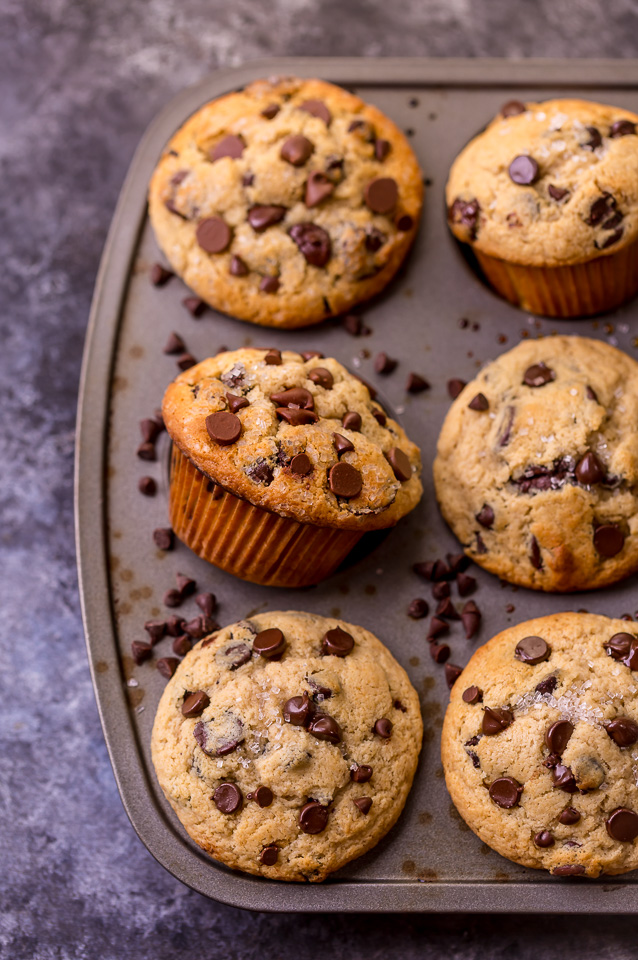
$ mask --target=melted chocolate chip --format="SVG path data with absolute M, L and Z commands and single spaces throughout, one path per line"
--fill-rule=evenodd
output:
M 580 145 L 586 149 L 594 150 L 601 146 L 602 142 L 602 138 L 599 130 L 595 127 L 591 126 L 587 126 L 586 129 L 591 139 Z
M 206 427 L 209 437 L 220 446 L 225 446 L 230 445 L 236 442 L 241 434 L 242 426 L 241 422 L 236 415 L 225 411 L 220 411 L 206 417 Z
M 361 765 L 355 765 L 350 768 L 350 779 L 354 782 L 360 783 L 367 782 L 371 779 L 373 772 L 373 767 L 363 764 Z
M 381 718 L 376 720 L 373 726 L 373 733 L 383 739 L 389 739 L 391 736 L 393 725 L 389 719 L 385 718 Z
M 477 199 L 472 199 L 467 201 L 457 198 L 448 210 L 448 219 L 454 224 L 462 225 L 467 228 L 468 235 L 470 240 L 475 240 L 478 231 L 480 214 L 480 205 Z
M 600 555 L 606 558 L 610 558 L 618 554 L 623 549 L 625 537 L 622 531 L 618 525 L 614 523 L 599 525 L 594 532 L 593 539 L 594 547 Z
M 314 411 L 292 407 L 288 408 L 280 407 L 276 407 L 276 415 L 280 420 L 284 420 L 293 426 L 306 425 L 316 423 L 319 419 L 317 414 Z
M 291 698 L 284 704 L 283 711 L 284 721 L 296 726 L 307 726 L 315 712 L 315 707 L 305 691 L 301 696 L 296 696 Z
M 286 390 L 271 394 L 270 399 L 278 407 L 283 408 L 287 407 L 308 410 L 314 410 L 314 399 L 311 393 L 307 389 L 300 387 L 294 387 Z
M 210 160 L 214 162 L 224 157 L 229 157 L 236 159 L 241 157 L 245 148 L 245 144 L 243 140 L 240 136 L 232 135 L 227 135 L 214 147 L 210 154 Z
M 525 155 L 519 155 L 513 159 L 509 166 L 508 171 L 511 180 L 515 183 L 521 185 L 530 185 L 534 183 L 539 175 L 539 169 L 538 164 L 532 157 Z
M 308 264 L 318 267 L 324 267 L 329 261 L 331 254 L 331 244 L 330 235 L 321 227 L 313 223 L 307 222 L 296 224 L 290 228 L 289 234 Z
M 321 642 L 321 648 L 322 654 L 343 657 L 347 656 L 353 649 L 355 644 L 352 636 L 341 628 L 337 627 L 327 631 Z
M 590 208 L 589 216 L 585 221 L 589 226 L 594 227 L 599 225 L 616 211 L 617 205 L 616 201 L 611 194 L 605 192 L 593 202 Z
M 560 814 L 558 818 L 559 822 L 564 825 L 574 825 L 581 819 L 581 815 L 574 807 L 566 807 Z
M 248 210 L 248 221 L 252 227 L 257 232 L 262 232 L 269 227 L 278 223 L 283 220 L 287 212 L 285 207 L 274 205 L 255 205 Z
M 537 833 L 534 837 L 534 842 L 537 847 L 542 848 L 549 848 L 555 844 L 555 839 L 553 835 L 550 831 L 545 830 Z
M 331 196 L 335 189 L 334 185 L 327 176 L 319 171 L 314 171 L 309 174 L 306 184 L 304 200 L 305 206 L 310 209 L 316 207 L 326 199 Z
M 573 793 L 577 791 L 577 787 L 575 778 L 572 769 L 560 763 L 556 763 L 553 768 L 552 772 L 553 786 L 566 792 Z
M 260 862 L 264 865 L 269 866 L 273 866 L 277 863 L 279 851 L 277 846 L 274 844 L 270 844 L 262 849 L 260 856 Z
M 329 485 L 331 490 L 336 496 L 350 499 L 358 496 L 361 492 L 363 485 L 363 480 L 360 471 L 347 462 L 339 462 L 332 467 L 329 472 Z
M 475 518 L 479 524 L 485 528 L 491 528 L 493 525 L 495 517 L 492 507 L 485 503 Z
M 562 865 L 554 867 L 551 871 L 554 876 L 579 876 L 584 875 L 586 871 L 584 866 L 576 864 L 574 865 Z
M 542 361 L 531 366 L 525 371 L 523 378 L 523 383 L 529 387 L 536 388 L 541 387 L 555 379 L 555 373 Z
M 636 124 L 626 119 L 614 121 L 611 127 L 609 135 L 612 138 L 617 138 L 629 135 L 636 135 Z
M 628 717 L 618 717 L 605 725 L 605 730 L 614 742 L 621 748 L 627 747 L 632 745 L 638 741 L 638 723 Z
M 308 374 L 308 378 L 317 385 L 322 387 L 327 390 L 332 389 L 334 382 L 334 377 L 328 369 L 321 367 L 315 367 Z
M 231 814 L 240 808 L 242 803 L 242 795 L 238 786 L 233 783 L 222 783 L 215 790 L 213 796 L 213 800 L 218 809 L 225 814 Z
M 301 477 L 307 476 L 312 470 L 312 464 L 309 457 L 304 453 L 300 453 L 293 457 L 290 463 L 290 471 L 295 475 Z
M 210 700 L 208 695 L 202 690 L 190 693 L 185 697 L 181 707 L 181 711 L 184 717 L 190 718 L 199 716 L 209 704 Z
M 287 643 L 283 633 L 279 628 L 271 628 L 259 632 L 255 637 L 253 643 L 253 651 L 268 660 L 280 658 L 286 648 Z
M 579 483 L 586 485 L 591 485 L 602 482 L 605 478 L 605 472 L 600 462 L 594 453 L 590 451 L 580 459 L 575 468 L 575 476 Z
M 299 814 L 298 822 L 300 827 L 303 832 L 311 835 L 320 833 L 326 828 L 328 820 L 328 809 L 316 801 L 308 801 L 302 808 Z
M 533 535 L 530 546 L 530 554 L 529 556 L 530 562 L 535 569 L 540 570 L 543 566 L 542 557 L 537 539 Z
M 273 294 L 279 290 L 280 286 L 280 279 L 276 276 L 271 276 L 263 276 L 259 284 L 259 288 L 261 292 Z
M 505 809 L 510 809 L 518 805 L 523 790 L 523 786 L 518 781 L 511 777 L 501 777 L 493 781 L 489 788 L 489 793 L 490 797 L 495 804 Z
M 483 696 L 482 690 L 477 685 L 473 685 L 465 689 L 462 695 L 462 698 L 465 703 L 472 705 L 482 702 Z
M 281 108 L 279 104 L 273 103 L 268 105 L 261 111 L 261 115 L 266 119 L 271 120 L 280 112 Z
M 496 735 L 506 729 L 513 723 L 514 719 L 513 713 L 508 708 L 497 708 L 485 707 L 482 722 L 482 730 L 483 734 L 490 736 Z
M 545 743 L 551 752 L 560 756 L 564 751 L 571 737 L 574 730 L 574 726 L 570 721 L 564 720 L 559 720 L 551 725 L 547 730 L 545 734 Z
M 628 808 L 620 807 L 614 810 L 606 821 L 605 825 L 608 833 L 611 838 L 620 842 L 633 842 L 638 836 L 638 814 Z
M 558 187 L 554 185 L 550 184 L 548 187 L 548 193 L 551 198 L 556 201 L 559 202 L 566 198 L 570 196 L 570 191 L 567 189 Z
M 308 161 L 314 150 L 314 144 L 303 135 L 293 135 L 286 140 L 282 146 L 280 153 L 281 158 L 294 166 L 302 166 Z
M 536 636 L 529 636 L 520 640 L 515 649 L 514 655 L 516 659 L 531 665 L 535 665 L 540 663 L 549 659 L 551 652 L 551 648 L 543 638 Z
M 326 715 L 321 715 L 312 719 L 308 727 L 309 733 L 318 740 L 327 741 L 335 745 L 341 742 L 342 738 L 342 732 L 340 726 L 334 718 Z
M 324 101 L 317 99 L 308 99 L 299 105 L 299 109 L 323 121 L 327 127 L 329 126 L 331 121 L 331 113 Z

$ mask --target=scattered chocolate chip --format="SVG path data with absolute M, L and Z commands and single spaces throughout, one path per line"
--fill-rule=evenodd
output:
M 166 632 L 169 636 L 176 637 L 182 634 L 183 631 L 184 619 L 176 615 L 172 615 L 166 622 Z
M 382 352 L 376 356 L 374 363 L 374 369 L 378 374 L 387 375 L 393 372 L 397 365 L 398 361 L 390 357 L 386 353 Z
M 462 674 L 463 668 L 457 665 L 449 663 L 445 663 L 445 676 L 448 687 L 451 689 L 456 681 L 460 676 Z
M 513 159 L 509 166 L 508 171 L 511 180 L 515 183 L 521 185 L 530 185 L 534 183 L 538 177 L 539 173 L 539 168 L 538 164 L 532 157 L 525 155 L 519 155 Z
M 281 158 L 294 166 L 302 166 L 308 161 L 314 150 L 314 145 L 309 139 L 302 135 L 293 135 L 286 140 L 283 144 L 280 153 Z
M 262 232 L 271 226 L 281 222 L 284 218 L 287 212 L 285 207 L 277 205 L 255 205 L 248 210 L 248 221 L 253 229 L 257 232 Z
M 475 518 L 480 525 L 488 529 L 492 527 L 494 522 L 495 517 L 493 509 L 490 505 L 486 504 L 485 503 Z
M 148 462 L 154 462 L 157 458 L 154 443 L 146 441 L 140 444 L 136 451 L 138 458 Z
M 452 399 L 456 399 L 460 394 L 466 385 L 465 381 L 458 379 L 452 379 L 447 382 L 447 390 L 449 395 Z
M 180 657 L 184 657 L 192 648 L 192 640 L 185 634 L 174 639 L 172 645 L 172 649 L 175 654 Z
M 156 660 L 156 667 L 160 674 L 166 679 L 170 679 L 173 675 L 179 663 L 177 659 L 173 657 L 166 657 Z
M 477 582 L 475 578 L 470 575 L 460 572 L 456 578 L 458 592 L 460 597 L 465 597 L 472 593 L 475 590 Z
M 334 377 L 328 369 L 321 367 L 317 367 L 308 372 L 308 378 L 317 385 L 322 387 L 327 390 L 332 389 L 334 382 Z
M 427 637 L 428 640 L 434 640 L 443 635 L 447 634 L 449 631 L 449 624 L 444 620 L 436 616 L 431 619 Z
M 206 693 L 202 690 L 190 693 L 184 698 L 181 709 L 183 716 L 190 718 L 199 716 L 210 703 L 210 699 Z
M 466 570 L 470 563 L 470 559 L 463 553 L 455 554 L 451 554 L 447 553 L 447 561 L 452 578 L 454 578 L 457 574 Z
M 542 848 L 547 848 L 552 846 L 556 843 L 553 834 L 549 831 L 545 830 L 537 833 L 534 837 L 534 842 L 537 847 Z
M 571 737 L 574 730 L 573 724 L 567 720 L 558 720 L 547 728 L 545 735 L 545 743 L 551 752 L 560 756 L 564 751 Z
M 626 119 L 622 119 L 614 122 L 611 126 L 609 136 L 612 138 L 617 138 L 629 135 L 636 135 L 636 124 Z
M 210 154 L 210 160 L 214 162 L 224 157 L 229 157 L 235 159 L 241 158 L 245 148 L 245 144 L 241 136 L 231 135 L 227 135 L 214 147 Z
M 552 772 L 553 786 L 569 793 L 573 793 L 577 791 L 577 787 L 575 778 L 572 769 L 560 763 L 556 763 L 553 768 Z
M 461 618 L 465 631 L 466 639 L 471 639 L 475 636 L 479 629 L 481 621 L 481 613 L 478 607 L 474 601 L 470 600 L 465 603 L 462 609 Z
M 145 621 L 144 628 L 149 636 L 151 644 L 154 645 L 160 641 L 165 635 L 167 631 L 167 624 L 165 621 L 153 620 Z
M 434 662 L 438 664 L 444 663 L 449 657 L 451 651 L 449 645 L 444 643 L 442 644 L 438 644 L 434 642 L 430 642 L 429 649 L 430 655 Z
M 373 800 L 369 797 L 362 797 L 353 799 L 353 803 L 359 810 L 363 815 L 367 815 L 371 808 Z
M 333 193 L 335 188 L 330 179 L 323 173 L 319 171 L 313 171 L 308 176 L 305 189 L 304 203 L 306 207 L 310 209 L 316 207 Z
M 482 730 L 483 734 L 490 736 L 498 734 L 509 727 L 514 722 L 514 717 L 511 711 L 506 708 L 497 708 L 485 707 L 482 720 Z
M 197 605 L 206 617 L 212 617 L 212 614 L 216 611 L 217 603 L 215 595 L 210 592 L 205 592 L 200 594 L 195 597 L 195 601 Z
M 279 628 L 271 628 L 259 632 L 255 637 L 253 643 L 253 651 L 268 660 L 280 658 L 286 648 L 287 643 L 283 633 Z
M 329 126 L 331 121 L 331 113 L 327 106 L 323 101 L 316 99 L 309 99 L 299 105 L 299 109 L 300 109 L 321 120 L 325 123 L 326 126 Z
M 212 798 L 219 811 L 225 814 L 230 814 L 239 809 L 242 803 L 242 794 L 239 788 L 236 784 L 227 782 L 219 785 L 215 790 Z
M 197 363 L 196 359 L 189 353 L 184 353 L 179 356 L 176 362 L 180 370 L 184 371 L 189 369 Z
M 340 726 L 334 718 L 326 715 L 321 715 L 313 718 L 308 727 L 308 732 L 318 740 L 327 741 L 335 745 L 341 742 L 342 738 L 342 732 Z
M 175 274 L 158 263 L 155 263 L 152 267 L 150 273 L 150 278 L 153 285 L 159 287 L 164 286 Z
M 207 305 L 200 297 L 190 296 L 182 300 L 183 305 L 194 318 L 199 318 L 204 312 Z
M 236 255 L 232 255 L 230 262 L 229 271 L 231 275 L 238 277 L 245 276 L 249 273 L 249 268 L 242 258 Z
M 308 264 L 318 267 L 324 267 L 329 261 L 331 254 L 331 241 L 330 236 L 326 230 L 316 224 L 308 222 L 296 223 L 290 228 L 289 234 Z
M 476 411 L 485 411 L 489 409 L 489 403 L 486 397 L 482 393 L 478 393 L 470 402 L 468 405 L 469 409 Z
M 268 120 L 272 119 L 279 113 L 281 108 L 279 104 L 274 103 L 266 106 L 261 112 L 261 116 Z
M 198 616 L 183 624 L 183 628 L 184 632 L 194 639 L 198 640 L 203 638 L 209 632 L 208 625 L 205 618 Z
M 398 199 L 398 188 L 395 180 L 387 177 L 373 179 L 367 185 L 364 192 L 365 201 L 368 207 L 375 213 L 388 215 L 395 209 Z
M 581 145 L 584 148 L 594 150 L 601 146 L 602 142 L 602 138 L 599 130 L 595 127 L 591 126 L 587 126 L 586 129 L 590 136 L 590 139 Z
M 362 318 L 355 314 L 347 314 L 342 319 L 342 324 L 348 333 L 353 336 L 360 336 L 366 332 L 370 332 L 364 326 Z
M 153 540 L 155 544 L 159 549 L 167 551 L 172 550 L 174 546 L 174 531 L 170 528 L 158 528 L 153 531 Z
M 575 476 L 579 483 L 586 485 L 591 485 L 602 482 L 605 478 L 605 472 L 599 460 L 593 452 L 588 452 L 580 459 L 575 468 Z
M 315 712 L 315 707 L 305 691 L 301 696 L 296 696 L 291 698 L 284 704 L 283 711 L 284 721 L 296 726 L 307 726 Z
M 611 838 L 620 842 L 633 842 L 638 836 L 638 814 L 628 808 L 618 807 L 610 815 L 605 823 L 607 831 Z
M 131 644 L 131 655 L 135 663 L 139 665 L 151 657 L 152 653 L 152 644 L 139 641 L 133 641 Z
M 430 383 L 418 374 L 411 372 L 406 382 L 406 391 L 413 394 L 417 394 L 430 389 Z
M 581 818 L 581 814 L 574 807 L 566 807 L 560 814 L 558 818 L 559 822 L 564 825 L 575 825 Z
M 462 695 L 463 702 L 473 705 L 482 702 L 483 698 L 482 690 L 477 685 L 473 685 L 465 689 Z
M 530 665 L 535 665 L 549 659 L 551 652 L 551 648 L 543 638 L 536 636 L 529 636 L 520 640 L 515 649 L 514 653 L 514 657 L 519 660 Z
M 600 525 L 594 530 L 593 540 L 594 546 L 598 553 L 603 557 L 610 558 L 618 554 L 623 549 L 625 537 L 622 531 L 618 525 L 614 523 Z
M 542 556 L 540 551 L 540 547 L 536 538 L 537 537 L 532 536 L 530 548 L 530 553 L 529 558 L 531 563 L 534 568 L 540 570 L 543 566 Z
M 371 779 L 373 772 L 373 767 L 364 764 L 360 765 L 356 764 L 350 768 L 350 779 L 354 782 L 360 783 L 367 782 Z
M 570 195 L 570 191 L 564 188 L 560 188 L 554 185 L 550 184 L 548 187 L 548 193 L 551 198 L 559 203 L 561 201 Z
M 438 617 L 446 619 L 459 620 L 460 616 L 449 597 L 444 597 L 439 602 L 436 609 L 436 617 Z
M 530 366 L 525 372 L 523 376 L 523 384 L 533 388 L 538 388 L 550 382 L 555 379 L 555 375 L 554 371 L 547 367 L 545 363 L 542 361 L 537 364 Z
M 152 497 L 156 494 L 157 488 L 156 482 L 152 477 L 144 476 L 139 479 L 138 484 L 138 488 L 139 492 L 146 496 Z
M 274 844 L 270 844 L 262 849 L 260 856 L 260 861 L 263 865 L 270 866 L 274 866 L 278 859 L 278 855 L 279 851 L 277 846 Z
M 239 439 L 242 429 L 242 425 L 240 420 L 235 414 L 224 411 L 220 411 L 207 416 L 205 421 L 208 434 L 211 439 L 220 446 L 226 446 L 234 443 Z
M 174 588 L 171 588 L 164 593 L 163 600 L 164 605 L 170 608 L 175 608 L 180 606 L 183 602 L 183 598 L 179 590 Z
M 298 822 L 300 827 L 303 832 L 311 835 L 321 833 L 327 825 L 328 819 L 328 808 L 315 801 L 310 801 L 303 806 L 299 814 Z
M 179 334 L 172 332 L 169 336 L 163 351 L 167 355 L 184 353 L 186 350 L 185 344 L 182 338 Z
M 232 238 L 232 233 L 231 229 L 225 221 L 219 217 L 210 217 L 200 221 L 197 226 L 196 231 L 196 238 L 199 246 L 206 252 L 213 254 L 222 253 L 229 245 Z
M 435 600 L 443 600 L 451 596 L 451 590 L 450 583 L 446 581 L 440 581 L 433 584 L 432 594 Z
M 358 496 L 361 492 L 363 485 L 363 480 L 360 471 L 347 462 L 339 462 L 330 469 L 328 477 L 330 489 L 336 496 L 350 499 Z
M 421 619 L 428 615 L 429 610 L 429 606 L 426 600 L 421 598 L 416 598 L 410 602 L 407 613 L 413 619 Z
M 501 777 L 493 781 L 489 788 L 489 793 L 490 797 L 495 804 L 505 809 L 510 809 L 514 807 L 519 803 L 523 788 L 518 781 L 511 777 Z
M 621 748 L 630 746 L 638 741 L 638 723 L 628 717 L 618 717 L 605 725 L 605 730 L 614 742 Z
M 385 718 L 380 718 L 375 721 L 372 732 L 383 739 L 389 739 L 391 736 L 393 725 L 389 719 Z
M 500 113 L 503 118 L 507 118 L 526 112 L 526 107 L 523 102 L 516 100 L 512 100 L 505 103 L 502 107 Z
M 312 464 L 309 457 L 304 453 L 300 453 L 293 457 L 290 463 L 290 470 L 294 475 L 302 477 L 307 476 L 312 470 Z

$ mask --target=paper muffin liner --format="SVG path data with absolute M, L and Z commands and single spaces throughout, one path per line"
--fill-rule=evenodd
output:
M 315 584 L 329 576 L 339 566 L 361 537 L 361 532 L 304 524 L 262 509 L 225 491 L 195 467 L 177 447 L 173 445 L 171 464 L 169 503 L 170 523 L 177 537 L 199 556 L 218 567 L 244 580 L 268 586 L 301 587 Z
M 571 318 L 590 316 L 615 309 L 638 293 L 638 242 L 634 242 L 611 255 L 598 257 L 589 261 L 569 266 L 551 267 L 538 267 L 515 264 L 474 251 L 488 282 L 504 298 L 527 312 L 548 317 Z

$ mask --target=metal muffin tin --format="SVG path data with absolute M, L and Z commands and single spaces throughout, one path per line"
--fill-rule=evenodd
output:
M 518 343 L 522 335 L 582 334 L 608 340 L 638 357 L 632 338 L 638 331 L 638 300 L 611 316 L 592 321 L 547 321 L 529 317 L 494 295 L 472 272 L 446 227 L 443 192 L 449 166 L 461 147 L 512 97 L 540 100 L 557 96 L 582 96 L 638 110 L 638 61 L 536 61 L 302 58 L 259 61 L 217 73 L 176 97 L 153 123 L 141 141 L 121 194 L 101 263 L 86 341 L 77 428 L 76 495 L 77 541 L 83 611 L 92 676 L 106 741 L 124 806 L 137 833 L 154 857 L 185 884 L 216 900 L 257 910 L 556 912 L 636 913 L 632 892 L 638 873 L 595 881 L 563 880 L 509 863 L 476 838 L 458 816 L 444 787 L 438 741 L 448 695 L 443 669 L 431 661 L 426 640 L 427 620 L 410 621 L 405 610 L 415 595 L 431 599 L 430 589 L 411 572 L 412 563 L 459 549 L 440 517 L 434 498 L 431 471 L 437 436 L 450 402 L 445 381 L 454 377 L 470 380 L 482 364 Z M 168 614 L 161 600 L 179 570 L 219 597 L 219 620 L 225 624 L 264 609 L 299 609 L 341 617 L 373 630 L 404 665 L 421 696 L 426 733 L 420 766 L 404 813 L 391 833 L 372 851 L 319 885 L 285 884 L 232 872 L 202 853 L 182 829 L 159 790 L 151 764 L 149 742 L 154 713 L 165 682 L 150 662 L 136 668 L 130 657 L 130 641 L 144 638 L 143 621 Z M 161 290 L 149 284 L 149 266 L 160 258 L 146 215 L 146 185 L 164 144 L 177 127 L 206 100 L 273 73 L 318 76 L 345 86 L 380 107 L 410 136 L 427 181 L 423 223 L 410 260 L 384 295 L 361 311 L 373 334 L 353 339 L 338 322 L 290 332 L 255 327 L 209 311 L 195 321 L 180 303 L 188 291 L 177 277 Z M 423 453 L 425 490 L 421 504 L 383 540 L 371 540 L 363 557 L 316 588 L 297 591 L 264 588 L 236 580 L 201 561 L 181 544 L 166 554 L 154 548 L 152 529 L 167 525 L 168 437 L 162 436 L 155 465 L 138 460 L 139 420 L 159 406 L 165 386 L 179 371 L 162 349 L 170 330 L 178 330 L 197 359 L 244 345 L 321 350 L 345 363 L 374 384 Z M 638 608 L 634 579 L 592 594 L 553 596 L 513 588 L 473 567 L 480 585 L 474 597 L 484 615 L 480 636 L 467 642 L 458 623 L 451 630 L 452 661 L 463 665 L 477 646 L 508 625 L 546 613 L 583 608 L 615 617 Z M 382 349 L 400 361 L 397 371 L 384 379 L 373 372 L 373 356 Z M 420 396 L 406 394 L 404 386 L 410 370 L 426 376 L 433 388 Z M 158 496 L 149 499 L 138 493 L 137 479 L 146 473 L 158 479 Z M 163 640 L 154 655 L 171 655 L 170 640 Z M 198 612 L 190 599 L 179 612 L 193 617 Z

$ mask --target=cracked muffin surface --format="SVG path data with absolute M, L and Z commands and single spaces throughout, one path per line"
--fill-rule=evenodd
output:
M 276 78 L 257 81 L 240 91 L 210 102 L 196 112 L 170 140 L 154 173 L 149 189 L 149 213 L 157 240 L 176 273 L 211 306 L 240 319 L 269 326 L 303 327 L 344 311 L 379 292 L 392 279 L 415 237 L 422 204 L 422 176 L 415 156 L 403 133 L 382 112 L 339 87 L 319 80 Z
M 187 655 L 167 685 L 159 704 L 152 735 L 152 757 L 159 783 L 187 832 L 202 848 L 229 867 L 282 880 L 317 881 L 374 846 L 394 824 L 404 806 L 417 765 L 423 732 L 418 696 L 402 667 L 376 637 L 363 628 L 330 618 L 296 612 L 270 612 L 230 625 L 198 643 Z
M 422 494 L 420 452 L 401 427 L 371 398 L 369 388 L 334 359 L 288 351 L 245 349 L 219 354 L 192 367 L 178 376 L 165 393 L 162 409 L 166 427 L 174 443 L 199 470 L 229 492 L 261 508 L 304 523 L 353 530 L 371 530 L 392 526 L 415 506 Z
M 610 254 L 635 241 L 638 235 L 638 136 L 638 115 L 627 110 L 584 100 L 561 99 L 538 103 L 511 101 L 489 125 L 460 152 L 450 171 L 446 192 L 449 224 L 455 236 L 489 256 L 524 265 L 546 267 L 576 264 Z
M 443 515 L 473 561 L 506 580 L 539 590 L 564 591 L 589 589 L 609 585 L 638 569 L 638 364 L 626 354 L 600 341 L 574 336 L 557 336 L 535 341 L 525 341 L 487 365 L 451 405 L 439 436 L 434 471 L 436 494 Z
M 638 868 L 638 682 L 638 634 L 635 623 L 596 615 L 563 612 L 509 627 L 477 650 L 453 688 L 442 732 L 442 756 L 448 790 L 461 816 L 483 841 L 506 857 L 528 867 L 543 868 L 558 876 L 617 874 Z

